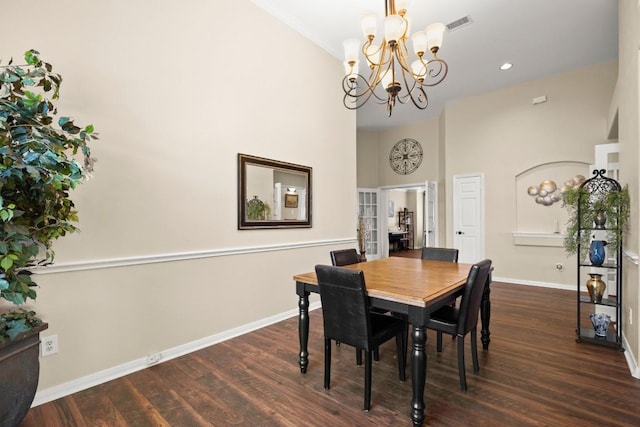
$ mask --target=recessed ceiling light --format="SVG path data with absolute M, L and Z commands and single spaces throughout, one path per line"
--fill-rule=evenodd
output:
M 501 70 L 507 70 L 513 67 L 513 64 L 508 62 L 507 62 L 503 64 L 498 68 Z

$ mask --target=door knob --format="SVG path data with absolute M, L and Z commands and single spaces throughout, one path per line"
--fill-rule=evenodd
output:
M 465 233 L 461 231 L 457 231 L 458 236 L 459 235 L 461 235 L 465 234 Z

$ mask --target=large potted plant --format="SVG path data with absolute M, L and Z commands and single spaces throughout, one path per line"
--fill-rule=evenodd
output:
M 93 162 L 87 142 L 97 138 L 92 125 L 78 127 L 70 117 L 57 117 L 57 111 L 53 101 L 58 99 L 62 77 L 52 71 L 52 65 L 41 60 L 37 51 L 30 50 L 25 53 L 25 65 L 0 64 L 0 373 L 0 426 L 15 426 L 25 416 L 33 400 L 37 386 L 39 370 L 38 350 L 39 332 L 48 326 L 37 317 L 35 312 L 18 307 L 36 298 L 35 283 L 32 279 L 30 268 L 51 263 L 54 257 L 53 240 L 77 230 L 72 222 L 77 221 L 77 212 L 68 194 L 92 171 Z

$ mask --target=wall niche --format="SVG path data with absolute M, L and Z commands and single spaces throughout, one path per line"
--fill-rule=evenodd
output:
M 548 246 L 562 246 L 562 240 L 568 217 L 566 209 L 562 207 L 562 194 L 567 186 L 573 186 L 581 184 L 585 178 L 589 176 L 589 165 L 583 162 L 571 161 L 561 161 L 541 164 L 526 169 L 515 176 L 516 206 L 516 229 L 513 234 L 514 238 L 514 244 L 521 245 Z

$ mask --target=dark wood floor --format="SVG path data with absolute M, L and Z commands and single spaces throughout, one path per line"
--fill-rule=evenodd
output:
M 363 368 L 356 366 L 352 349 L 344 345 L 333 350 L 332 390 L 323 390 L 323 359 L 321 310 L 311 312 L 311 327 L 309 344 L 310 366 L 305 376 L 298 369 L 298 335 L 297 318 L 293 318 L 107 383 L 34 408 L 29 412 L 21 427 L 86 426 L 313 426 L 410 425 L 411 382 L 398 382 L 394 343 L 390 342 L 380 349 L 380 362 L 374 362 L 372 407 L 369 413 L 362 412 Z M 435 353 L 435 335 L 429 331 L 427 344 L 428 362 L 426 393 L 427 426 L 640 426 L 640 381 L 631 377 L 622 351 L 574 341 L 575 297 L 573 292 L 499 283 L 492 286 L 492 341 L 488 351 L 480 351 L 480 374 L 468 373 L 468 392 L 459 389 L 454 340 L 445 339 L 443 353 Z

